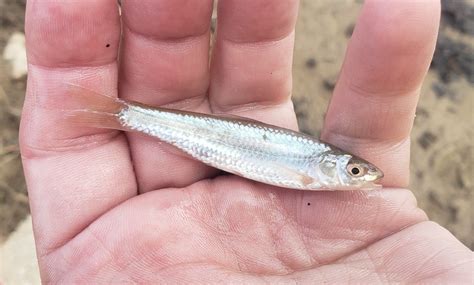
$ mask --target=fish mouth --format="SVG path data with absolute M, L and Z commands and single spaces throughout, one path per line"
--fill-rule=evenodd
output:
M 380 170 L 376 168 L 370 170 L 369 172 L 368 179 L 366 179 L 366 183 L 361 187 L 361 190 L 375 190 L 380 189 L 384 186 L 380 183 L 384 176 L 384 173 Z
M 367 176 L 366 181 L 374 183 L 380 182 L 383 179 L 384 175 L 384 174 L 380 169 L 373 167 L 368 172 Z
M 356 190 L 360 190 L 367 191 L 375 190 L 383 188 L 383 186 L 380 182 L 382 178 L 380 177 L 375 178 L 370 180 L 367 180 L 359 185 Z

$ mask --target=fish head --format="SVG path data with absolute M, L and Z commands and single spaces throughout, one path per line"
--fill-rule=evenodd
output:
M 382 171 L 373 164 L 358 157 L 350 155 L 346 155 L 344 159 L 340 158 L 339 176 L 340 176 L 342 182 L 350 186 L 356 186 L 360 188 L 377 188 L 378 184 L 374 184 L 384 177 L 384 175 Z
M 370 190 L 380 188 L 380 185 L 376 184 L 384 175 L 381 170 L 371 163 L 356 156 L 343 153 L 331 153 L 323 156 L 318 162 L 312 176 L 319 176 L 314 180 L 318 180 L 321 188 L 326 188 L 332 190 Z

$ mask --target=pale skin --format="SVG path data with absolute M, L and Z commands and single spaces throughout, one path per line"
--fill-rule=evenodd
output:
M 384 189 L 369 192 L 316 192 L 288 190 L 256 183 L 231 175 L 225 175 L 179 154 L 167 145 L 141 135 L 105 130 L 68 127 L 61 123 L 61 104 L 67 104 L 66 82 L 73 82 L 108 96 L 118 96 L 153 105 L 162 105 L 195 111 L 235 114 L 294 129 L 298 127 L 290 98 L 292 58 L 298 1 L 219 0 L 218 34 L 209 68 L 209 26 L 212 4 L 210 0 L 122 1 L 123 36 L 118 63 L 120 20 L 115 0 L 61 2 L 30 0 L 27 5 L 26 26 L 29 69 L 27 94 L 21 128 L 21 149 L 28 186 L 40 270 L 43 281 L 52 283 L 177 282 L 236 283 L 313 282 L 448 282 L 457 284 L 472 282 L 473 254 L 449 232 L 429 219 L 417 205 L 413 193 L 407 189 L 409 170 L 409 138 L 420 88 L 434 50 L 439 21 L 440 5 L 438 1 L 366 1 L 359 17 L 324 124 L 322 139 L 373 162 L 385 172 Z M 59 97 L 51 108 L 45 108 L 43 103 Z

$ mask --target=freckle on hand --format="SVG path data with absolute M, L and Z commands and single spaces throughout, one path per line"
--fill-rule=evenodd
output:
M 110 47 L 110 44 L 106 44 L 106 47 Z

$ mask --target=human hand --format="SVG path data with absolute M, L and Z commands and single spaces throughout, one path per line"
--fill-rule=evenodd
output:
M 209 71 L 209 26 L 212 4 L 210 0 L 178 1 L 123 1 L 123 38 L 119 63 L 117 59 L 120 34 L 120 20 L 115 1 L 73 1 L 67 2 L 29 0 L 27 6 L 26 25 L 29 67 L 28 87 L 21 130 L 21 147 L 28 187 L 41 275 L 45 282 L 71 283 L 160 282 L 232 283 L 319 282 L 467 282 L 471 274 L 472 253 L 443 228 L 427 220 L 410 191 L 403 188 L 408 182 L 409 138 L 420 87 L 432 55 L 436 39 L 440 9 L 438 1 L 367 1 L 357 24 L 325 122 L 323 139 L 367 159 L 385 171 L 385 189 L 369 192 L 318 192 L 287 190 L 257 183 L 231 175 L 218 175 L 217 171 L 180 155 L 169 146 L 138 134 L 126 134 L 115 131 L 65 127 L 57 123 L 62 115 L 60 106 L 68 101 L 65 82 L 73 82 L 110 96 L 119 96 L 153 105 L 164 105 L 201 112 L 231 113 L 290 128 L 298 127 L 290 98 L 292 57 L 298 1 L 242 0 L 220 0 L 218 34 Z M 52 100 L 56 109 L 43 107 Z

